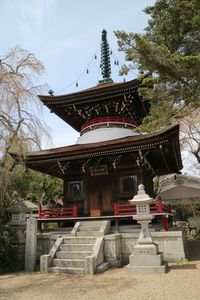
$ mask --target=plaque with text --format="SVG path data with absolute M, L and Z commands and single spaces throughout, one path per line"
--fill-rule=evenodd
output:
M 90 172 L 91 176 L 97 176 L 104 175 L 108 174 L 108 170 L 107 165 L 101 165 L 97 167 L 90 167 Z

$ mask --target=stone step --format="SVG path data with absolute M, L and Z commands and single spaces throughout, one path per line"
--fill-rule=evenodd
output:
M 55 228 L 51 229 L 51 233 L 53 234 L 54 233 L 66 234 L 70 234 L 72 229 L 74 228 L 72 227 L 67 227 L 63 228 L 57 227 L 59 228 Z
M 98 237 L 103 235 L 99 232 L 101 231 L 77 231 L 76 234 L 77 237 L 81 237 L 81 236 L 83 237 L 84 235 L 87 239 L 89 237 L 87 236 L 94 237 Z
M 87 226 L 83 225 L 85 226 L 82 225 L 80 227 L 79 225 L 78 231 L 100 231 L 100 226 Z
M 67 267 L 80 268 L 84 268 L 84 259 L 59 259 L 57 258 L 52 260 L 52 266 L 55 267 Z
M 92 253 L 92 251 L 80 251 L 82 252 L 78 251 L 60 251 L 56 253 L 56 258 L 63 259 L 72 259 L 77 258 L 77 259 L 81 258 L 85 258 L 86 256 L 90 256 Z
M 92 243 L 94 244 L 96 240 L 96 238 L 94 237 L 90 237 L 86 236 L 88 237 L 65 237 L 63 242 L 65 243 L 63 244 L 92 244 Z
M 94 220 L 90 221 L 81 221 L 81 225 L 88 226 L 97 226 L 101 227 L 102 223 L 102 221 L 97 220 L 93 221 Z
M 61 244 L 60 246 L 60 250 L 63 251 L 92 251 L 94 246 L 94 244 L 75 244 L 69 243 L 71 244 Z
M 80 268 L 64 267 L 50 267 L 49 269 L 48 267 L 48 272 L 53 273 L 60 273 L 75 274 L 85 274 L 84 268 Z

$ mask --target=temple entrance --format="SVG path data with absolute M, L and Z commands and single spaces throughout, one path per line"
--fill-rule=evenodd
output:
M 112 176 L 110 175 L 107 175 L 103 176 L 92 176 L 88 178 L 88 199 L 89 209 L 90 215 L 96 216 L 101 215 L 108 215 L 112 213 L 113 211 L 113 193 Z

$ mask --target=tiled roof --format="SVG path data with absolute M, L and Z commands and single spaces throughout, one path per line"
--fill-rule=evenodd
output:
M 51 103 L 51 104 L 59 102 L 63 102 L 68 101 L 74 99 L 91 96 L 94 94 L 101 94 L 104 92 L 113 92 L 117 91 L 121 89 L 125 89 L 130 87 L 137 86 L 140 84 L 140 81 L 136 80 L 129 81 L 124 83 L 108 83 L 97 85 L 93 87 L 83 90 L 73 93 L 66 94 L 62 95 L 49 96 L 45 95 L 39 95 L 39 97 L 44 104 L 47 103 Z
M 162 131 L 157 132 L 148 134 L 144 134 L 133 136 L 126 137 L 114 140 L 105 141 L 96 143 L 84 144 L 78 144 L 67 146 L 39 151 L 32 152 L 27 155 L 27 159 L 42 156 L 46 157 L 58 154 L 64 154 L 82 151 L 86 152 L 89 151 L 89 152 L 97 150 L 109 148 L 109 146 L 111 146 L 113 150 L 114 149 L 118 147 L 125 147 L 129 145 L 130 143 L 135 146 L 148 144 L 148 142 L 155 142 L 173 134 L 177 132 L 178 134 L 179 128 L 178 124 Z

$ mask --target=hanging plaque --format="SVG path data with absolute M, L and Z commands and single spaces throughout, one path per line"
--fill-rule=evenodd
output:
M 104 175 L 108 174 L 108 170 L 107 165 L 99 165 L 101 166 L 94 167 L 90 167 L 90 172 L 91 176 L 97 176 Z

